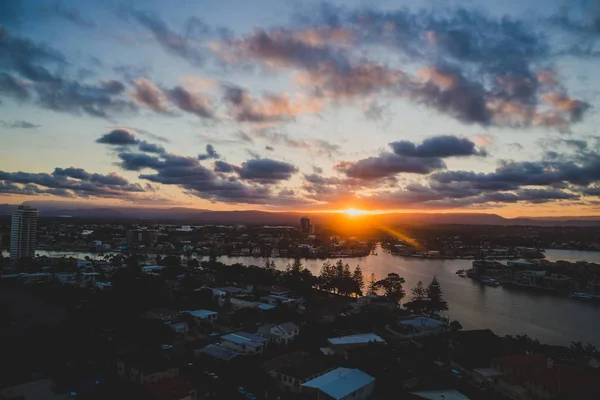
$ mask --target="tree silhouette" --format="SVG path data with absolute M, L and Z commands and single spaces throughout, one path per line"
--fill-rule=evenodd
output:
M 354 270 L 352 278 L 360 291 L 360 295 L 362 295 L 362 289 L 363 291 L 365 285 L 363 276 L 362 271 L 359 265 L 358 264 L 355 270 Z
M 427 288 L 426 292 L 428 301 L 427 306 L 428 313 L 432 316 L 439 316 L 440 313 L 448 310 L 448 306 L 447 302 L 443 298 L 441 288 L 435 275 L 432 281 Z
M 368 290 L 368 294 L 372 295 L 376 295 L 378 290 L 376 278 L 374 273 L 371 273 L 369 281 Z
M 405 282 L 404 278 L 400 277 L 397 273 L 389 273 L 387 277 L 377 282 L 376 286 L 380 287 L 384 290 L 385 296 L 388 300 L 399 304 L 405 296 L 404 290 L 402 286 Z

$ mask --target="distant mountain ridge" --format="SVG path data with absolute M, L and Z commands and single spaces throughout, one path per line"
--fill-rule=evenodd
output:
M 157 208 L 81 205 L 77 203 L 43 202 L 27 202 L 32 206 L 38 208 L 40 217 L 45 218 L 55 217 L 94 218 L 122 220 L 146 220 L 169 221 L 185 224 L 218 223 L 229 224 L 233 223 L 279 225 L 297 225 L 301 216 L 307 215 L 314 223 L 325 224 L 334 224 L 347 216 L 337 213 L 297 212 L 274 212 L 250 210 L 224 211 L 216 211 L 183 207 L 163 208 Z M 580 217 L 520 217 L 511 219 L 489 213 L 387 213 L 368 216 L 370 220 L 384 225 L 421 224 L 508 225 L 555 226 L 600 226 L 600 216 Z M 0 204 L 0 216 L 9 216 L 18 205 L 6 204 Z

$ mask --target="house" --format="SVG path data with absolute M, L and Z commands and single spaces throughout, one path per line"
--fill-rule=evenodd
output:
M 363 334 L 358 334 L 326 339 L 330 345 L 330 346 L 336 354 L 343 355 L 348 348 L 363 346 L 375 343 L 386 344 L 385 340 L 384 340 L 379 336 L 373 333 L 361 333 Z
M 189 331 L 189 327 L 187 322 L 179 322 L 177 323 L 173 323 L 169 324 L 169 327 L 177 333 L 181 333 L 184 334 L 188 332 Z
M 342 368 L 338 368 L 325 374 L 306 382 L 301 385 L 302 393 L 306 393 L 308 398 L 321 399 L 332 399 L 339 400 L 343 399 L 364 400 L 372 398 L 372 395 L 375 383 L 375 378 L 357 369 Z
M 289 298 L 284 296 L 276 295 L 270 295 L 261 297 L 262 301 L 269 304 L 273 306 L 282 305 L 292 305 L 296 303 L 297 303 L 297 299 Z
M 194 354 L 197 357 L 204 355 L 211 357 L 220 361 L 224 363 L 228 363 L 237 357 L 242 355 L 242 354 L 230 349 L 225 347 L 212 344 L 205 347 L 195 351 Z
M 512 355 L 494 358 L 491 363 L 492 368 L 504 374 L 511 374 L 523 377 L 530 376 L 552 366 L 552 361 L 545 356 L 541 355 L 527 354 L 519 354 L 515 355 Z
M 213 298 L 224 299 L 226 295 L 226 292 L 223 291 L 218 289 L 212 288 L 205 286 L 202 287 L 194 290 L 197 291 L 208 290 L 212 291 L 213 297 Z
M 218 313 L 213 311 L 205 310 L 201 309 L 199 310 L 183 310 L 182 313 L 187 313 L 191 315 L 193 317 L 198 320 L 201 320 L 209 322 L 213 322 L 217 319 L 218 315 Z
M 263 368 L 270 377 L 276 380 L 276 384 L 280 389 L 287 390 L 298 393 L 301 391 L 301 385 L 334 369 L 331 360 L 325 357 L 317 357 L 301 352 L 296 352 L 277 357 L 268 361 L 263 364 Z
M 179 368 L 175 366 L 170 362 L 159 355 L 151 354 L 143 354 L 135 356 L 131 356 L 124 359 L 119 359 L 117 363 L 117 373 L 119 377 L 127 381 L 138 384 L 155 383 L 167 379 L 172 379 L 179 376 Z
M 406 336 L 421 336 L 434 335 L 445 332 L 448 328 L 448 324 L 446 322 L 435 319 L 422 316 L 417 317 L 398 321 L 398 324 L 405 329 L 403 329 Z
M 146 311 L 146 315 L 148 318 L 160 320 L 164 322 L 169 322 L 175 319 L 179 314 L 178 312 L 164 308 L 154 308 Z
M 221 337 L 221 342 L 222 346 L 240 353 L 248 355 L 262 354 L 267 341 L 267 340 L 259 336 L 243 332 L 236 332 L 238 333 L 229 334 Z
M 191 383 L 184 379 L 179 377 L 174 379 L 161 381 L 145 385 L 144 390 L 147 399 L 152 400 L 192 400 L 197 398 L 197 391 Z
M 299 335 L 299 326 L 291 322 L 280 324 L 267 324 L 263 325 L 258 329 L 257 334 L 262 337 L 273 341 L 279 344 L 287 345 L 288 343 Z

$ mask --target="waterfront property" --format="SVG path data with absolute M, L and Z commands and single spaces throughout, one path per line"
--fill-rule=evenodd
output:
M 311 399 L 336 399 L 334 400 L 348 399 L 365 400 L 371 397 L 375 384 L 375 378 L 357 369 L 343 368 L 338 368 L 302 384 L 302 392 L 307 394 Z

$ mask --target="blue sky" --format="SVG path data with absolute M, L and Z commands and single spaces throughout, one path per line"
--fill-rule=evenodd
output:
M 348 209 L 498 212 L 503 215 L 589 215 L 598 213 L 600 165 L 597 101 L 600 25 L 599 1 L 381 1 L 377 2 L 223 1 L 45 1 L 21 0 L 0 5 L 0 202 L 17 203 L 28 200 L 59 200 L 164 206 L 182 205 L 213 209 L 318 210 Z

